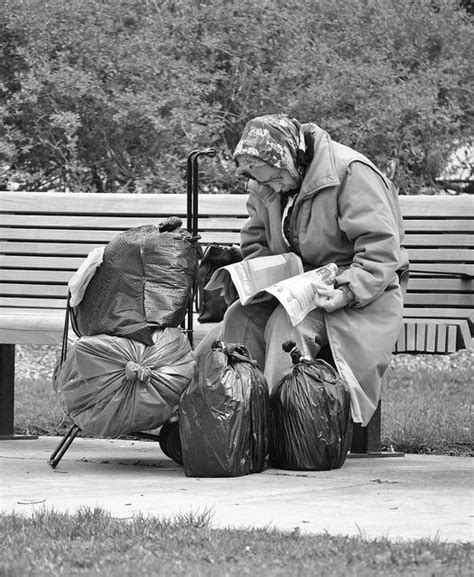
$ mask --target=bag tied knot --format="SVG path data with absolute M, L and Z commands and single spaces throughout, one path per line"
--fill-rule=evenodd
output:
M 125 373 L 127 380 L 133 380 L 137 379 L 142 382 L 146 383 L 150 380 L 152 372 L 150 368 L 139 364 L 129 360 L 125 368 Z

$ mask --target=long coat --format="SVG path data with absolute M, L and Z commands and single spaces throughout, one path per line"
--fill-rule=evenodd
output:
M 403 298 L 399 277 L 409 268 L 406 250 L 400 247 L 403 237 L 403 225 L 395 187 L 366 157 L 347 147 L 331 140 L 328 134 L 315 124 L 307 124 L 303 126 L 306 138 L 312 139 L 314 153 L 293 208 L 289 225 L 290 249 L 284 239 L 281 224 L 282 216 L 281 197 L 270 188 L 251 181 L 248 187 L 248 219 L 241 231 L 241 247 L 245 258 L 277 254 L 293 250 L 301 256 L 306 270 L 334 262 L 339 266 L 336 284 L 349 286 L 356 299 L 353 305 L 325 314 L 329 343 L 337 368 L 350 390 L 353 420 L 365 426 L 375 411 L 381 395 L 382 380 L 390 361 L 393 348 L 402 327 Z

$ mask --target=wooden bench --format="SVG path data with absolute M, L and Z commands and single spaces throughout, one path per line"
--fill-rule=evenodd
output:
M 59 345 L 62 337 L 68 280 L 89 252 L 96 246 L 104 245 L 117 234 L 129 228 L 144 224 L 157 223 L 168 215 L 182 216 L 186 223 L 187 209 L 186 195 L 152 195 L 0 192 L 0 438 L 13 438 L 14 362 L 16 344 L 42 344 Z M 405 244 L 409 251 L 413 272 L 410 278 L 404 313 L 404 326 L 395 348 L 394 353 L 448 353 L 473 346 L 474 238 L 474 197 L 466 196 L 421 196 L 399 197 L 407 231 Z M 199 231 L 204 245 L 213 242 L 229 244 L 239 242 L 239 231 L 246 217 L 246 195 L 200 195 L 199 200 Z M 351 452 L 373 454 L 380 453 L 380 410 L 366 429 L 357 430 Z M 196 345 L 211 325 L 194 324 L 194 341 Z

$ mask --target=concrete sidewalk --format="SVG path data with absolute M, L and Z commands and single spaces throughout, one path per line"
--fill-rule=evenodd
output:
M 156 442 L 76 438 L 55 471 L 46 462 L 60 439 L 56 437 L 41 437 L 36 440 L 0 441 L 0 511 L 27 514 L 44 507 L 62 511 L 73 511 L 82 506 L 100 506 L 121 518 L 129 518 L 138 513 L 170 517 L 178 513 L 212 510 L 212 526 L 243 528 L 252 527 L 273 527 L 284 530 L 298 530 L 302 533 L 321 533 L 359 535 L 369 538 L 387 537 L 393 539 L 438 538 L 442 541 L 473 541 L 473 506 L 472 458 L 416 455 L 395 458 L 373 458 L 347 459 L 342 469 L 323 472 L 296 472 L 270 469 L 262 473 L 236 478 L 187 478 L 180 467 L 164 456 Z

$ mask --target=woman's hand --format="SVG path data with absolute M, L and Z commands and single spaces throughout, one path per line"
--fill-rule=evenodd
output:
M 331 293 L 327 298 L 320 306 L 327 312 L 332 312 L 341 308 L 345 307 L 347 303 L 343 291 L 340 289 L 333 289 Z
M 345 290 L 340 288 L 335 289 L 329 286 L 327 287 L 318 287 L 315 297 L 315 303 L 327 312 L 332 312 L 348 305 L 353 301 L 353 295 L 349 289 Z

